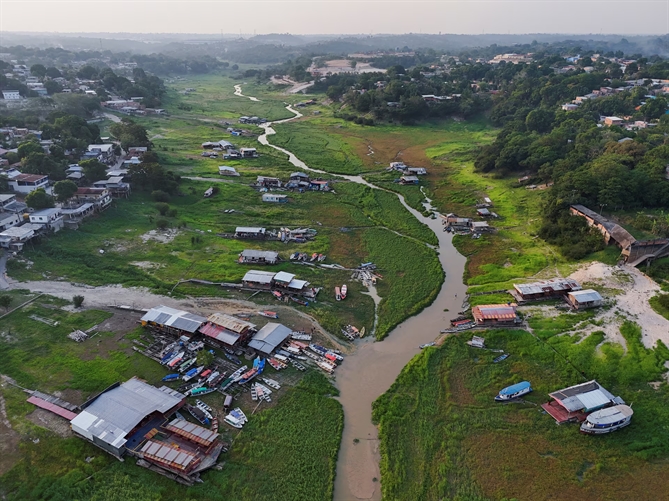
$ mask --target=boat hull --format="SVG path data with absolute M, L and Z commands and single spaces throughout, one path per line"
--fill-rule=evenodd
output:
M 497 395 L 494 399 L 495 401 L 500 402 L 511 401 L 521 397 L 533 391 L 532 388 L 527 388 L 529 389 L 519 391 L 519 392 L 509 395 Z
M 587 426 L 585 422 L 581 425 L 580 432 L 584 434 L 591 435 L 599 435 L 611 433 L 615 431 L 619 430 L 627 426 L 631 423 L 631 418 L 625 422 L 618 425 L 612 426 L 608 428 L 592 428 Z

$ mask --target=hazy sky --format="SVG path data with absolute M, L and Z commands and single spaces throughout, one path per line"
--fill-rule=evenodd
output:
M 412 0 L 231 0 L 182 0 L 176 1 L 152 0 L 0 0 L 0 31 L 68 32 L 205 33 L 290 33 L 330 34 L 343 33 L 405 33 L 412 32 L 435 33 L 598 33 L 659 34 L 669 32 L 669 0 Z

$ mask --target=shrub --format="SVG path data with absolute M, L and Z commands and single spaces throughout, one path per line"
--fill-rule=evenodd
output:
M 151 195 L 154 201 L 158 202 L 169 203 L 171 199 L 170 195 L 164 191 L 160 190 L 156 190 L 151 193 Z
M 161 203 L 156 203 L 155 206 L 156 210 L 160 213 L 160 215 L 164 216 L 168 213 L 169 209 L 169 205 L 166 203 Z
M 11 305 L 12 301 L 12 297 L 8 295 L 3 295 L 1 296 L 0 297 L 0 306 L 4 308 L 6 312 L 7 311 Z
M 669 309 L 669 294 L 663 294 L 659 296 L 658 301 L 661 306 L 667 309 Z M 1 296 L 0 299 L 2 299 Z
M 82 306 L 85 299 L 84 296 L 79 295 L 75 295 L 73 298 L 73 303 L 76 308 L 80 308 Z
M 178 212 L 176 208 L 173 208 L 167 211 L 167 216 L 173 218 L 177 216 Z
M 160 218 L 156 220 L 156 227 L 162 230 L 167 229 L 169 226 L 169 221 L 163 218 Z

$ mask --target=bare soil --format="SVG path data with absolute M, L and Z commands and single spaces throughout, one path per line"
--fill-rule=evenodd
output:
M 26 418 L 36 425 L 48 429 L 63 438 L 67 438 L 73 436 L 71 429 L 67 420 L 48 411 L 37 407 L 33 412 L 27 415 Z

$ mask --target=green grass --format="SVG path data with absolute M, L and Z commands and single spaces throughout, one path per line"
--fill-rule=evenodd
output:
M 142 501 L 195 499 L 252 501 L 277 499 L 278 491 L 282 500 L 331 500 L 336 460 L 343 423 L 343 414 L 340 403 L 328 396 L 337 394 L 335 390 L 320 373 L 308 373 L 298 385 L 284 393 L 275 407 L 251 416 L 249 423 L 236 438 L 230 452 L 221 458 L 226 462 L 222 471 L 208 471 L 203 476 L 204 483 L 188 488 L 136 466 L 132 457 L 120 463 L 83 440 L 75 438 L 62 439 L 34 425 L 22 423 L 26 438 L 21 447 L 22 461 L 0 479 L 0 495 L 9 501 L 40 499 L 96 501 L 115 499 L 129 499 Z M 31 410 L 20 390 L 3 390 L 10 416 L 23 415 Z M 40 439 L 37 445 L 27 437 Z M 83 461 L 85 457 L 95 458 L 89 463 Z
M 604 342 L 603 335 L 593 334 L 584 341 L 577 336 L 553 336 L 546 345 L 523 331 L 490 331 L 484 334 L 487 346 L 503 349 L 512 354 L 506 363 L 491 364 L 494 354 L 466 347 L 464 335 L 448 338 L 441 348 L 427 350 L 415 357 L 403 371 L 391 389 L 374 403 L 374 418 L 380 428 L 382 460 L 382 486 L 384 499 L 468 499 L 512 499 L 525 500 L 538 499 L 559 486 L 561 499 L 581 499 L 585 496 L 614 500 L 623 488 L 630 499 L 652 499 L 658 486 L 651 479 L 666 474 L 669 434 L 660 424 L 669 418 L 669 392 L 666 385 L 655 391 L 646 383 L 660 379 L 669 351 L 662 345 L 654 351 L 643 348 L 639 327 L 627 321 L 621 330 L 628 347 L 626 354 L 619 345 Z M 525 398 L 534 405 L 546 401 L 548 392 L 583 381 L 581 372 L 588 378 L 595 378 L 615 394 L 634 404 L 635 414 L 631 426 L 610 436 L 597 438 L 580 435 L 575 425 L 555 426 L 554 421 L 531 404 L 498 405 L 492 399 L 499 389 L 522 380 L 530 380 L 535 391 Z

